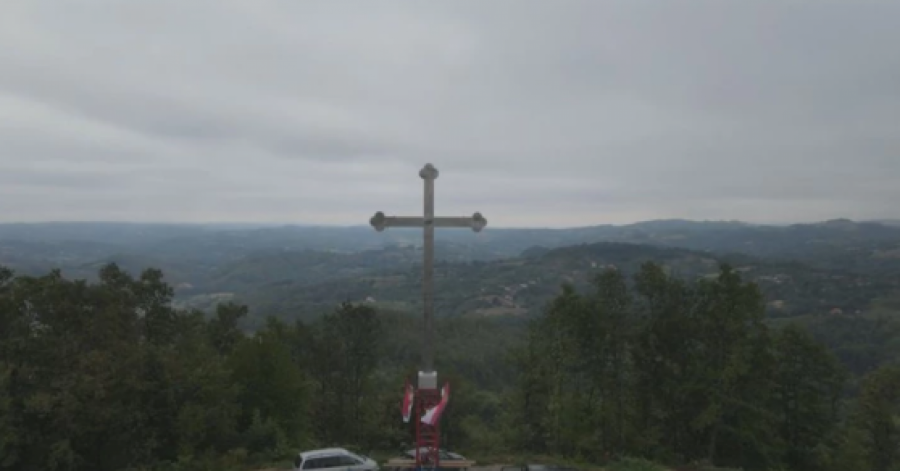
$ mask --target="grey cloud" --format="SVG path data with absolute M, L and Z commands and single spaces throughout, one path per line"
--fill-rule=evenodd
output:
M 72 171 L 60 172 L 53 169 L 16 169 L 0 168 L 0 185 L 13 187 L 18 186 L 43 188 L 48 190 L 70 188 L 94 187 L 100 185 L 108 185 L 110 182 L 106 175 L 100 174 L 94 171 Z M 120 185 L 118 189 L 122 191 L 128 188 Z
M 60 211 L 52 198 L 4 191 L 29 211 L 3 213 L 3 217 L 108 219 L 112 216 L 147 220 L 257 220 L 354 223 L 378 209 L 399 213 L 421 210 L 418 168 L 430 160 L 443 172 L 438 184 L 440 210 L 463 214 L 482 209 L 493 225 L 565 225 L 631 221 L 654 216 L 790 221 L 818 217 L 898 217 L 890 201 L 900 199 L 900 134 L 900 31 L 895 27 L 900 5 L 890 2 L 569 1 L 303 2 L 175 1 L 108 3 L 98 6 L 37 0 L 0 6 L 0 119 L 14 126 L 0 126 L 0 162 L 7 182 L 28 177 L 48 193 L 55 187 L 80 209 Z M 41 177 L 29 162 L 57 162 L 58 168 Z

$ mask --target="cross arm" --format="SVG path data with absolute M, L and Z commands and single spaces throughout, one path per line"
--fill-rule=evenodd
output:
M 426 221 L 424 217 L 385 216 L 383 212 L 378 212 L 370 219 L 370 223 L 379 233 L 388 227 L 402 227 L 421 228 L 426 226 Z M 452 227 L 463 228 L 469 227 L 475 232 L 479 232 L 487 225 L 487 221 L 480 213 L 476 212 L 470 217 L 435 217 L 430 222 L 435 227 L 441 227 L 448 228 Z

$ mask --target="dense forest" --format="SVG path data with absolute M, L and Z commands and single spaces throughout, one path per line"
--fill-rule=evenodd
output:
M 405 377 L 414 371 L 419 349 L 417 323 L 410 316 L 375 312 L 371 307 L 343 304 L 312 323 L 286 324 L 270 316 L 265 327 L 248 336 L 237 325 L 248 312 L 247 306 L 225 303 L 212 313 L 172 308 L 172 291 L 159 270 L 149 269 L 133 278 L 113 264 L 100 269 L 97 283 L 66 279 L 57 271 L 41 276 L 15 276 L 7 268 L 0 272 L 0 470 L 234 469 L 287 457 L 305 448 L 328 445 L 348 445 L 373 450 L 398 450 L 411 438 L 398 419 L 398 391 Z M 513 377 L 503 366 L 502 357 L 514 338 L 513 331 L 488 322 L 443 320 L 438 325 L 444 335 L 439 366 L 454 386 L 455 407 L 463 408 L 467 397 L 477 398 L 480 390 L 497 391 Z M 448 443 L 464 444 L 463 423 L 450 419 L 444 424 Z
M 518 387 L 514 395 L 519 415 L 514 442 L 520 449 L 536 449 L 599 460 L 607 456 L 645 456 L 667 463 L 704 462 L 744 469 L 790 469 L 795 470 L 888 469 L 897 452 L 894 418 L 899 397 L 890 389 L 897 376 L 893 367 L 885 367 L 865 377 L 859 397 L 846 396 L 848 372 L 835 355 L 803 329 L 793 324 L 772 330 L 764 323 L 764 303 L 758 288 L 725 265 L 716 279 L 689 282 L 666 275 L 657 264 L 646 264 L 631 281 L 615 270 L 597 276 L 592 292 L 583 295 L 567 286 L 542 317 L 533 323 L 527 342 L 517 350 Z
M 759 287 L 725 264 L 713 278 L 681 278 L 649 262 L 629 274 L 617 269 L 598 270 L 588 287 L 563 286 L 543 312 L 525 325 L 479 318 L 440 319 L 437 369 L 453 386 L 453 397 L 443 424 L 446 447 L 467 453 L 528 455 L 538 452 L 574 461 L 599 464 L 635 456 L 671 465 L 698 463 L 755 469 L 895 471 L 900 460 L 900 370 L 889 346 L 897 344 L 893 321 L 881 319 L 874 334 L 888 336 L 875 346 L 858 344 L 875 324 L 846 328 L 847 338 L 829 337 L 792 323 L 775 326 L 765 321 L 765 303 Z M 94 282 L 64 278 L 59 271 L 33 277 L 0 271 L 0 470 L 169 470 L 238 469 L 288 458 L 303 448 L 340 445 L 364 451 L 397 451 L 410 444 L 411 432 L 399 419 L 399 401 L 403 378 L 413 375 L 418 357 L 419 322 L 413 317 L 358 304 L 342 303 L 310 321 L 288 323 L 269 316 L 264 326 L 249 334 L 238 327 L 252 307 L 225 302 L 209 312 L 172 307 L 173 289 L 154 268 L 133 277 L 112 263 L 100 269 Z

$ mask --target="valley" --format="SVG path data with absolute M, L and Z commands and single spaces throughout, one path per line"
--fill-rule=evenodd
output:
M 584 288 L 603 269 L 611 266 L 632 274 L 646 261 L 657 261 L 678 276 L 693 278 L 714 275 L 720 263 L 728 263 L 760 286 L 766 298 L 769 318 L 811 317 L 832 315 L 865 316 L 894 312 L 882 301 L 900 290 L 900 228 L 873 222 L 834 221 L 786 226 L 763 226 L 732 222 L 700 222 L 669 220 L 618 226 L 600 226 L 566 229 L 491 229 L 475 235 L 465 232 L 444 231 L 436 236 L 436 311 L 438 316 L 528 317 L 536 315 L 566 282 Z M 418 231 L 400 230 L 377 233 L 367 227 L 169 225 L 97 223 L 0 224 L 0 264 L 23 274 L 37 274 L 58 268 L 67 277 L 93 279 L 99 266 L 112 262 L 133 275 L 148 267 L 160 268 L 173 288 L 178 306 L 208 310 L 224 300 L 246 303 L 254 309 L 245 327 L 259 327 L 263 314 L 288 319 L 311 320 L 341 302 L 369 303 L 380 308 L 410 312 L 420 311 L 421 255 Z

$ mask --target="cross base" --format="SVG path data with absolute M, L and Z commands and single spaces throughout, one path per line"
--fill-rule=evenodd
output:
M 425 466 L 437 469 L 440 464 L 440 424 L 439 422 L 433 426 L 424 423 L 420 420 L 416 420 L 416 445 L 415 462 L 418 470 Z M 441 402 L 441 393 L 439 389 L 435 388 L 429 388 L 425 389 L 419 388 L 416 393 L 416 403 L 417 419 L 422 417 L 428 409 L 434 407 Z

